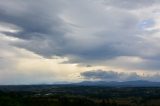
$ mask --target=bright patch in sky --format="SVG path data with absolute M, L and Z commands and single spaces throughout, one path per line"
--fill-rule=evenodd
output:
M 144 21 L 140 22 L 139 26 L 143 29 L 149 28 L 154 26 L 155 23 L 153 19 L 149 19 L 145 20 L 142 20 Z

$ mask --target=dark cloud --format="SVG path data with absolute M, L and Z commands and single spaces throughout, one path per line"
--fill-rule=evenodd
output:
M 127 73 L 121 72 L 119 73 L 115 71 L 111 71 L 99 70 L 90 70 L 92 71 L 88 71 L 81 73 L 81 77 L 82 75 L 85 79 L 89 79 L 90 80 L 91 79 L 96 80 L 111 81 L 119 81 L 132 80 L 136 80 L 141 79 L 141 76 L 137 75 L 137 73 Z
M 13 2 L 4 1 L 2 0 L 2 3 L 0 9 L 0 22 L 2 22 L 6 24 L 10 24 L 16 26 L 20 30 L 15 33 L 4 31 L 0 33 L 2 33 L 8 36 L 11 36 L 19 38 L 23 40 L 25 40 L 25 42 L 21 43 L 16 43 L 13 45 L 27 49 L 36 53 L 44 56 L 45 57 L 49 57 L 53 55 L 59 55 L 59 53 L 53 51 L 57 51 L 56 48 L 57 48 L 65 43 L 65 41 L 63 37 L 69 31 L 66 26 L 64 22 L 58 15 L 62 8 L 61 7 L 61 1 L 55 1 L 53 2 L 49 0 L 43 1 L 45 0 L 41 0 L 37 2 L 35 1 L 25 1 L 17 0 Z M 13 29 L 14 27 L 12 26 L 8 26 Z M 20 13 L 18 13 L 20 9 L 21 10 Z M 20 5 L 22 5 L 23 3 L 24 7 Z
M 72 38 L 70 39 L 65 37 L 68 32 L 68 28 L 67 23 L 64 22 L 59 16 L 61 8 L 60 7 L 59 11 L 55 11 L 54 9 L 58 10 L 57 4 L 58 5 L 62 5 L 63 3 L 62 4 L 56 1 L 52 2 L 53 6 L 56 4 L 56 7 L 53 7 L 51 10 L 46 6 L 44 7 L 42 3 L 43 0 L 38 3 L 36 2 L 32 2 L 32 5 L 30 1 L 26 2 L 21 2 L 25 4 L 27 5 L 26 10 L 19 14 L 15 13 L 18 11 L 9 10 L 12 9 L 17 9 L 17 7 L 9 7 L 1 8 L 2 12 L 0 12 L 1 15 L 0 20 L 3 22 L 9 23 L 19 27 L 21 30 L 17 33 L 15 33 L 5 32 L 5 34 L 23 39 L 28 41 L 19 44 L 15 44 L 15 45 L 20 47 L 25 48 L 43 56 L 48 57 L 52 56 L 53 55 L 66 56 L 70 55 L 76 57 L 88 60 L 88 59 L 93 60 L 95 60 L 105 58 L 112 58 L 116 56 L 123 55 L 125 55 L 119 51 L 118 51 L 113 47 L 114 43 L 106 41 L 106 43 L 99 46 L 93 48 L 92 49 L 81 46 L 81 42 L 83 42 L 84 46 L 91 45 L 91 47 L 93 47 L 94 43 L 98 41 L 95 39 L 89 43 L 87 42 L 91 39 L 84 39 L 87 41 L 79 40 L 75 40 L 76 38 L 82 36 L 77 34 Z M 117 36 L 117 34 L 111 30 L 112 31 L 104 32 L 103 34 L 104 39 L 108 39 L 115 40 L 110 36 Z M 133 19 L 129 16 L 130 17 L 132 21 L 125 22 L 123 28 L 126 24 L 126 28 L 127 27 L 132 24 L 133 26 L 134 18 Z M 20 1 L 16 1 L 19 3 L 18 8 L 22 9 Z M 123 34 L 129 32 L 124 30 L 120 32 Z M 73 58 L 76 62 L 81 62 Z M 11 11 L 16 12 L 13 14 L 11 14 Z M 116 24 L 111 27 L 116 27 L 117 25 Z M 98 32 L 95 36 L 99 36 Z M 9 2 L 6 2 L 6 6 L 7 4 Z M 73 15 L 74 13 L 76 11 L 73 11 Z M 100 38 L 100 40 L 103 39 L 103 38 Z M 50 2 L 50 0 L 46 1 Z M 123 21 L 123 16 L 122 19 Z M 92 20 L 95 21 L 97 20 Z
M 15 34 L 11 33 L 7 33 L 7 35 L 14 36 L 23 39 L 30 39 L 38 37 L 38 38 L 40 37 L 45 38 L 45 36 L 50 37 L 62 36 L 65 32 L 65 28 L 63 28 L 63 20 L 60 19 L 57 14 L 58 10 L 56 5 L 57 4 L 49 5 L 54 7 L 51 9 L 47 9 L 49 8 L 43 5 L 45 5 L 46 4 L 48 6 L 50 1 L 51 0 L 48 0 L 45 2 L 42 0 L 41 0 L 38 2 L 32 1 L 32 2 L 29 0 L 30 1 L 25 1 L 17 0 L 11 3 L 6 1 L 5 2 L 2 0 L 4 2 L 0 5 L 2 5 L 0 8 L 0 21 L 3 22 L 9 23 L 19 27 L 21 30 L 17 33 Z M 18 6 L 18 10 L 25 8 L 25 10 L 20 13 L 18 13 L 17 8 Z M 22 3 L 26 6 L 24 7 L 21 6 Z M 53 12 L 53 16 L 49 13 L 52 12 Z M 58 4 L 58 2 L 56 1 L 54 2 Z M 9 7 L 9 6 L 13 6 L 14 7 Z M 3 6 L 6 5 L 6 7 Z M 44 4 L 42 3 L 46 3 Z M 17 7 L 15 7 L 16 5 Z M 13 5 L 10 5 L 11 4 Z
M 94 80 L 109 81 L 125 81 L 140 80 L 145 80 L 156 81 L 160 81 L 160 79 L 158 78 L 160 75 L 158 73 L 151 75 L 139 75 L 135 72 L 129 72 L 131 73 L 123 72 L 110 71 L 102 70 L 89 70 L 91 71 L 86 71 L 81 73 L 81 76 L 86 80 Z
M 91 79 L 89 78 L 94 79 L 99 79 L 105 80 L 109 79 L 107 80 L 111 79 L 115 79 L 119 78 L 119 76 L 117 72 L 111 71 L 95 70 L 90 70 L 92 71 L 88 71 L 81 73 L 81 76 L 83 76 L 88 79 L 88 78 Z

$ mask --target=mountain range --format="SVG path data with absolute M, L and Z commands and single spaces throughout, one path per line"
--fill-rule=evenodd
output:
M 87 86 L 101 86 L 116 87 L 160 87 L 160 82 L 155 82 L 143 80 L 137 80 L 135 81 L 126 81 L 122 82 L 112 81 L 109 82 L 105 81 L 84 81 L 79 83 L 75 83 L 74 85 Z

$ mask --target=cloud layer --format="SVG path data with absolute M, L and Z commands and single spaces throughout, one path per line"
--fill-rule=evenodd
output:
M 63 61 L 63 64 L 77 64 L 83 67 L 87 65 L 94 67 L 99 66 L 110 67 L 110 70 L 115 69 L 120 70 L 142 72 L 147 72 L 154 73 L 159 71 L 160 67 L 160 47 L 159 43 L 160 39 L 159 33 L 160 23 L 159 19 L 160 17 L 160 2 L 157 0 L 124 0 L 120 2 L 117 0 L 68 0 L 70 1 L 62 0 L 41 0 L 37 1 L 29 0 L 26 1 L 22 0 L 16 0 L 12 1 L 8 0 L 0 0 L 0 35 L 11 40 L 3 41 L 2 37 L 0 39 L 3 43 L 0 47 L 0 54 L 2 58 L 0 62 L 0 66 L 1 70 L 7 69 L 5 65 L 7 65 L 11 62 L 3 59 L 5 57 L 3 52 L 8 49 L 13 48 L 24 49 L 46 59 L 51 59 L 56 56 L 63 58 L 67 58 L 67 60 Z M 14 49 L 10 49 L 10 53 L 14 51 Z M 18 39 L 13 42 L 12 38 L 13 39 Z

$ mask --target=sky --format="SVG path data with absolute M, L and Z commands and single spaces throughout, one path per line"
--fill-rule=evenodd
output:
M 160 25 L 160 0 L 0 0 L 0 85 L 17 84 L 38 84 L 67 83 L 85 81 L 120 81 L 139 80 L 160 81 Z

